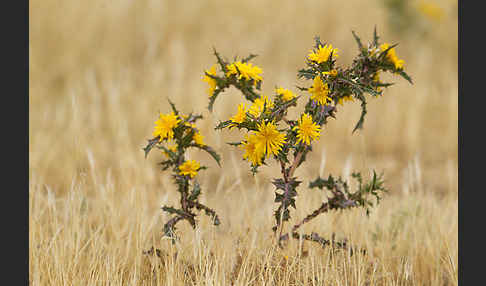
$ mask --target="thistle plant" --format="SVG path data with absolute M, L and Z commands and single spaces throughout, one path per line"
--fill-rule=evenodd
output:
M 367 112 L 367 94 L 373 97 L 381 97 L 385 89 L 393 84 L 380 81 L 380 73 L 387 72 L 400 76 L 412 83 L 411 77 L 404 71 L 405 61 L 396 56 L 395 45 L 380 42 L 375 29 L 372 41 L 367 46 L 363 45 L 360 38 L 352 32 L 360 51 L 348 68 L 337 63 L 341 51 L 328 43 L 322 43 L 319 37 L 315 37 L 315 45 L 306 58 L 304 67 L 297 72 L 298 78 L 310 81 L 310 85 L 297 88 L 303 95 L 280 86 L 275 87 L 273 98 L 262 94 L 261 87 L 263 82 L 262 69 L 249 62 L 257 56 L 253 54 L 239 60 L 235 57 L 231 63 L 214 50 L 217 63 L 205 72 L 203 80 L 208 83 L 209 108 L 211 112 L 215 101 L 228 87 L 232 86 L 239 90 L 248 102 L 239 104 L 234 116 L 218 124 L 215 129 L 237 129 L 244 134 L 242 141 L 227 143 L 241 149 L 243 159 L 249 162 L 251 171 L 254 175 L 262 165 L 266 165 L 273 159 L 280 167 L 281 177 L 273 179 L 272 183 L 275 187 L 275 202 L 278 206 L 274 213 L 275 223 L 274 229 L 279 245 L 290 237 L 318 242 L 323 246 L 334 243 L 321 237 L 316 233 L 301 235 L 297 231 L 300 227 L 320 214 L 333 210 L 342 210 L 354 207 L 364 207 L 368 214 L 370 208 L 379 203 L 382 193 L 386 192 L 382 175 L 377 176 L 374 170 L 370 182 L 363 182 L 362 175 L 356 171 L 352 176 L 358 181 L 358 188 L 351 192 L 349 184 L 339 176 L 336 180 L 331 174 L 327 179 L 317 178 L 309 184 L 309 188 L 319 188 L 329 195 L 327 200 L 323 201 L 320 207 L 292 227 L 289 233 L 283 233 L 284 223 L 290 220 L 290 207 L 296 208 L 297 188 L 303 183 L 294 174 L 297 168 L 306 161 L 307 156 L 312 150 L 312 144 L 319 140 L 320 136 L 330 118 L 335 118 L 339 109 L 344 107 L 347 102 L 360 102 L 361 113 L 352 133 L 362 128 Z M 304 111 L 296 118 L 289 118 L 288 109 L 304 103 Z
M 190 148 L 194 148 L 205 151 L 210 154 L 219 165 L 220 163 L 220 156 L 210 147 L 204 141 L 204 137 L 197 128 L 195 124 L 197 120 L 202 119 L 202 115 L 190 113 L 189 115 L 183 115 L 178 111 L 173 103 L 169 101 L 172 108 L 172 112 L 168 114 L 160 114 L 158 119 L 155 123 L 153 134 L 153 138 L 149 140 L 147 145 L 144 149 L 146 158 L 151 150 L 155 147 L 160 150 L 165 159 L 160 164 L 162 171 L 171 169 L 173 178 L 180 196 L 180 208 L 176 208 L 171 206 L 163 206 L 162 210 L 174 216 L 163 226 L 163 236 L 167 236 L 173 239 L 173 242 L 176 237 L 175 232 L 177 223 L 182 220 L 186 220 L 191 225 L 193 229 L 197 226 L 196 214 L 193 209 L 204 211 L 206 215 L 210 216 L 215 226 L 220 224 L 218 216 L 214 210 L 199 202 L 199 197 L 202 190 L 196 178 L 198 172 L 207 168 L 206 166 L 201 166 L 199 162 L 186 159 L 186 151 Z

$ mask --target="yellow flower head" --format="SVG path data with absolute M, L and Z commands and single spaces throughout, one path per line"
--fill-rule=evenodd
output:
M 173 113 L 175 112 L 170 112 L 172 113 L 166 115 L 162 114 L 160 114 L 159 121 L 158 119 L 155 123 L 156 125 L 153 132 L 153 136 L 155 137 L 160 136 L 159 142 L 167 138 L 169 141 L 173 139 L 174 131 L 173 133 L 173 128 L 177 126 L 177 125 L 181 120 Z
M 264 96 L 262 100 L 262 98 L 257 98 L 250 107 L 248 112 L 255 117 L 259 117 L 263 111 L 264 108 L 264 106 L 267 111 L 272 109 L 274 107 L 274 103 L 266 96 Z
M 398 59 L 398 58 L 395 53 L 395 49 L 393 48 L 392 48 L 387 52 L 386 57 L 389 61 L 393 63 L 396 69 L 402 69 L 405 63 L 405 61 L 401 59 Z M 388 43 L 385 43 L 379 46 L 382 52 L 386 51 L 390 46 Z
M 444 16 L 444 12 L 442 8 L 433 3 L 429 3 L 421 1 L 418 6 L 418 10 L 424 15 L 430 19 L 435 20 L 433 21 L 440 22 Z
M 267 156 L 271 154 L 277 155 L 282 148 L 283 144 L 287 142 L 285 139 L 286 135 L 283 133 L 281 133 L 277 130 L 275 125 L 271 122 L 267 123 L 268 124 L 262 123 L 257 125 L 258 130 L 255 134 L 257 139 L 257 146 L 260 145 L 264 152 Z
M 338 104 L 343 105 L 343 103 L 347 101 L 351 101 L 354 102 L 354 98 L 350 95 L 346 96 L 345 96 L 338 99 Z
M 323 48 L 320 44 L 317 51 L 318 52 L 315 52 L 311 50 L 309 55 L 308 56 L 309 60 L 317 62 L 319 64 L 328 61 L 329 57 L 332 53 L 334 58 L 338 58 L 339 57 L 337 48 L 333 49 L 333 48 L 331 44 L 327 45 L 327 43 Z
M 179 166 L 179 171 L 180 169 L 179 175 L 188 175 L 192 178 L 197 175 L 197 172 L 200 168 L 200 163 L 194 160 L 185 161 L 185 162 Z
M 308 114 L 304 113 L 300 119 L 297 126 L 293 127 L 292 131 L 293 130 L 297 130 L 297 135 L 298 141 L 296 142 L 306 143 L 304 144 L 310 145 L 310 141 L 318 139 L 320 136 L 320 126 L 313 122 L 312 117 Z
M 239 70 L 240 74 L 238 78 L 239 79 L 246 78 L 244 79 L 248 81 L 252 79 L 254 80 L 254 85 L 256 85 L 258 81 L 262 81 L 264 79 L 259 75 L 263 72 L 262 69 L 257 66 L 254 66 L 250 63 L 242 63 L 241 61 L 237 61 L 237 62 L 231 64 L 227 66 L 228 70 L 226 74 L 227 78 L 228 77 L 234 74 L 237 75 Z
M 287 89 L 281 88 L 276 88 L 276 93 L 281 96 L 281 97 L 284 102 L 292 100 L 294 97 L 295 99 L 295 94 L 291 91 Z
M 328 85 L 321 80 L 320 76 L 316 76 L 314 79 L 313 85 L 307 90 L 312 94 L 311 99 L 316 101 L 321 105 L 325 105 L 332 100 L 329 96 L 328 98 L 329 90 Z
M 246 108 L 244 104 L 239 104 L 237 113 L 232 117 L 230 119 L 232 122 L 230 126 L 230 130 L 233 127 L 237 126 L 237 124 L 240 124 L 244 122 L 246 118 Z
M 198 145 L 203 146 L 207 145 L 204 142 L 204 136 L 198 131 L 194 133 L 193 138 L 194 142 Z
M 205 74 L 202 80 L 205 82 L 207 82 L 209 85 L 209 89 L 208 87 L 207 92 L 209 97 L 213 96 L 214 91 L 216 88 L 217 83 L 216 80 L 210 77 Z M 206 73 L 211 75 L 216 76 L 216 65 L 213 65 L 210 69 L 205 71 Z
M 243 154 L 243 158 L 248 160 L 249 161 L 255 166 L 261 165 L 263 157 L 264 157 L 264 151 L 261 145 L 258 145 L 258 141 L 257 138 L 255 134 L 251 134 L 250 136 L 246 135 L 245 136 L 245 140 L 241 142 L 243 144 L 239 146 L 246 152 Z

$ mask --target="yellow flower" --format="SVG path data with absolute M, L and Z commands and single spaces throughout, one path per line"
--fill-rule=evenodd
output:
M 346 96 L 345 96 L 338 99 L 338 104 L 343 105 L 343 103 L 347 101 L 351 101 L 354 102 L 354 98 L 350 95 Z
M 313 122 L 312 117 L 308 114 L 304 113 L 299 121 L 297 126 L 293 127 L 292 131 L 293 130 L 297 130 L 297 135 L 298 141 L 296 142 L 306 143 L 304 144 L 310 145 L 310 141 L 318 139 L 320 136 L 320 126 Z
M 177 126 L 177 125 L 181 120 L 177 118 L 178 117 L 172 111 L 171 113 L 166 115 L 162 114 L 160 114 L 159 121 L 158 119 L 155 123 L 156 125 L 153 132 L 153 136 L 155 137 L 160 136 L 159 142 L 165 139 L 167 137 L 169 141 L 173 139 L 174 131 L 173 133 L 173 128 Z
M 339 57 L 337 48 L 333 49 L 331 44 L 327 45 L 326 44 L 323 48 L 320 44 L 317 51 L 318 52 L 315 52 L 311 50 L 309 56 L 308 54 L 308 59 L 316 62 L 319 64 L 328 61 L 329 57 L 332 53 L 335 58 Z
M 287 89 L 281 88 L 277 88 L 276 91 L 277 94 L 280 95 L 281 95 L 283 101 L 289 101 L 295 98 L 295 94 L 291 91 Z
M 237 124 L 240 124 L 244 122 L 246 118 L 246 108 L 244 104 L 239 104 L 237 113 L 232 117 L 230 119 L 232 122 L 230 126 L 230 130 L 233 127 L 237 126 Z
M 212 78 L 207 75 L 204 75 L 203 79 L 202 79 L 203 81 L 208 83 L 209 85 L 209 89 L 208 87 L 207 91 L 209 97 L 213 96 L 214 91 L 216 88 L 217 84 L 216 80 Z M 206 73 L 211 75 L 216 76 L 216 65 L 213 65 L 210 69 L 205 71 Z
M 207 145 L 204 142 L 204 136 L 198 131 L 194 133 L 193 138 L 194 142 L 198 145 L 203 146 Z
M 314 79 L 313 85 L 307 90 L 312 94 L 311 98 L 312 100 L 316 100 L 321 105 L 325 105 L 332 100 L 329 96 L 328 98 L 329 91 L 327 83 L 323 83 L 323 82 L 319 76 L 316 76 Z
M 248 112 L 255 117 L 259 117 L 263 111 L 264 108 L 264 106 L 267 111 L 272 109 L 274 107 L 274 103 L 266 96 L 264 96 L 262 100 L 262 98 L 257 98 L 250 107 Z
M 444 15 L 444 12 L 442 8 L 433 3 L 429 3 L 421 1 L 418 6 L 418 10 L 424 15 L 430 19 L 431 19 L 439 23 Z
M 395 49 L 393 48 L 392 48 L 387 52 L 386 57 L 389 61 L 393 63 L 396 69 L 402 69 L 405 63 L 405 61 L 401 59 L 398 59 L 398 58 L 395 53 Z M 380 46 L 381 51 L 383 52 L 389 48 L 389 44 L 387 43 L 385 43 Z
M 177 152 L 178 145 L 176 144 L 173 145 L 168 147 L 167 148 L 167 149 L 173 152 Z M 167 156 L 168 158 L 169 156 L 168 152 L 164 151 L 163 150 L 163 154 Z
M 336 69 L 333 69 L 329 72 L 323 72 L 323 74 L 328 74 L 332 76 L 332 77 L 336 77 L 338 73 Z
M 251 136 L 245 135 L 245 140 L 241 142 L 242 144 L 240 148 L 241 148 L 246 152 L 243 154 L 243 158 L 248 160 L 249 161 L 255 166 L 261 165 L 263 157 L 264 157 L 264 151 L 261 145 L 258 145 L 258 141 L 256 135 L 254 134 L 249 135 Z
M 286 134 L 281 133 L 277 130 L 275 125 L 271 122 L 267 123 L 268 124 L 262 123 L 257 125 L 258 131 L 255 133 L 257 141 L 257 146 L 260 145 L 264 152 L 267 156 L 271 154 L 277 155 L 282 148 L 283 144 L 287 142 L 285 141 Z
M 237 62 L 231 64 L 227 66 L 228 70 L 226 74 L 227 78 L 228 77 L 234 74 L 237 75 L 239 70 L 240 74 L 238 78 L 239 79 L 246 78 L 244 79 L 248 81 L 252 79 L 254 80 L 254 84 L 255 86 L 259 80 L 260 82 L 263 78 L 259 75 L 263 72 L 258 66 L 254 66 L 250 63 L 242 63 L 241 61 L 237 61 Z
M 179 171 L 180 169 L 179 175 L 188 175 L 192 178 L 197 175 L 197 171 L 199 170 L 200 166 L 199 162 L 198 162 L 194 160 L 190 160 L 185 162 L 179 166 Z

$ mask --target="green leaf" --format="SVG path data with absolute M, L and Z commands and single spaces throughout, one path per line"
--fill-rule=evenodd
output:
M 314 78 L 316 75 L 315 71 L 312 69 L 304 69 L 304 68 L 298 71 L 298 78 L 304 78 L 308 80 L 314 79 Z
M 373 40 L 373 45 L 376 47 L 378 47 L 379 43 L 378 44 L 379 40 L 379 37 L 378 37 L 376 25 L 375 25 L 374 29 Z
M 242 61 L 242 63 L 246 63 L 253 59 L 254 58 L 258 56 L 259 55 L 254 54 L 250 54 L 248 57 L 244 58 L 240 61 Z
M 167 99 L 175 115 L 178 115 L 179 113 L 179 112 L 176 108 L 175 104 L 169 99 Z
M 196 181 L 194 181 L 194 184 L 193 189 L 191 194 L 188 198 L 188 200 L 192 200 L 193 201 L 197 200 L 197 199 L 201 192 L 201 189 L 199 183 Z
M 360 39 L 353 30 L 352 33 L 359 47 L 360 51 L 364 49 L 363 45 Z
M 223 129 L 230 126 L 233 123 L 232 120 L 228 120 L 226 121 L 221 122 L 214 128 L 215 130 L 222 129 Z
M 142 149 L 145 151 L 145 158 L 146 158 L 151 149 L 156 145 L 159 141 L 160 136 L 158 136 L 152 139 L 148 140 L 148 142 L 147 146 Z
M 216 151 L 212 148 L 206 145 L 203 146 L 194 144 L 194 146 L 205 151 L 210 154 L 220 167 L 221 167 L 220 161 L 221 159 L 220 155 L 216 153 Z
M 226 144 L 230 145 L 231 146 L 238 146 L 243 144 L 240 142 L 227 142 Z
M 364 96 L 361 95 L 358 97 L 361 101 L 361 109 L 362 109 L 361 113 L 360 118 L 357 123 L 352 132 L 352 135 L 358 129 L 362 129 L 366 113 L 367 113 L 366 104 L 367 104 L 365 99 Z
M 411 77 L 406 73 L 402 70 L 398 70 L 397 73 L 405 79 L 411 84 L 413 84 Z

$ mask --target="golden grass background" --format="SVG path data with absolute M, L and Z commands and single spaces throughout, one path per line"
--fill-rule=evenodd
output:
M 457 103 L 458 93 L 457 52 L 457 1 L 439 2 L 446 14 L 441 23 L 427 22 L 430 33 L 426 38 L 411 34 L 401 35 L 391 30 L 387 23 L 387 10 L 377 1 L 88 1 L 30 0 L 29 69 L 29 277 L 31 285 L 412 285 L 457 285 L 457 223 Z M 316 231 L 329 238 L 333 234 L 369 249 L 367 256 L 333 252 L 305 243 L 303 247 L 308 255 L 302 255 L 295 240 L 283 252 L 272 244 L 273 189 L 268 179 L 278 176 L 278 168 L 272 163 L 253 178 L 239 150 L 224 143 L 241 137 L 234 131 L 216 132 L 213 128 L 217 122 L 232 115 L 241 99 L 234 89 L 219 98 L 212 114 L 207 111 L 206 83 L 201 81 L 203 71 L 214 63 L 213 46 L 228 58 L 256 53 L 260 56 L 253 61 L 264 70 L 263 93 L 270 95 L 277 84 L 296 91 L 296 70 L 301 68 L 316 35 L 340 49 L 339 63 L 349 65 L 358 51 L 350 30 L 356 31 L 364 43 L 370 41 L 375 24 L 383 41 L 399 44 L 397 54 L 406 61 L 405 68 L 414 80 L 414 86 L 399 78 L 390 76 L 384 78 L 397 83 L 386 91 L 383 98 L 370 100 L 364 129 L 351 136 L 351 131 L 359 117 L 359 104 L 347 104 L 325 128 L 308 161 L 295 173 L 304 180 L 297 198 L 297 210 L 290 213 L 296 221 L 317 207 L 324 194 L 306 190 L 309 179 L 328 174 L 348 176 L 354 170 L 366 171 L 372 168 L 384 172 L 390 192 L 368 219 L 361 210 L 323 215 L 302 229 L 307 232 Z M 207 218 L 201 215 L 201 228 L 194 231 L 183 222 L 178 226 L 183 238 L 176 246 L 160 239 L 161 227 L 168 218 L 160 208 L 163 204 L 178 204 L 178 198 L 168 173 L 161 173 L 156 164 L 162 157 L 154 152 L 145 160 L 142 149 L 150 137 L 158 112 L 169 111 L 168 97 L 184 112 L 202 112 L 206 119 L 198 123 L 206 142 L 221 152 L 223 168 L 219 168 L 206 154 L 195 152 L 190 156 L 211 167 L 197 175 L 203 187 L 202 200 L 219 213 L 223 223 L 218 227 L 211 226 Z M 153 246 L 165 251 L 163 259 L 150 258 L 141 253 Z

